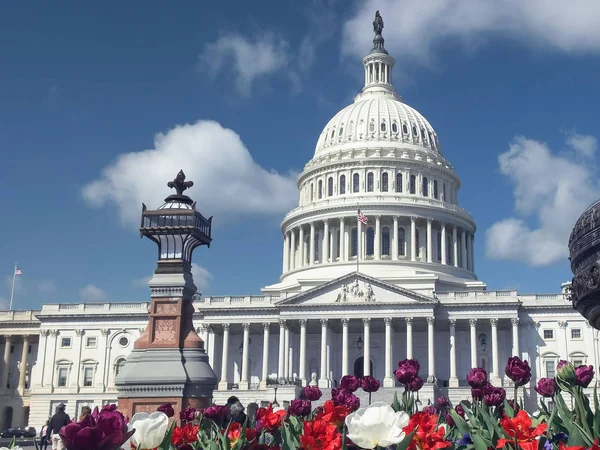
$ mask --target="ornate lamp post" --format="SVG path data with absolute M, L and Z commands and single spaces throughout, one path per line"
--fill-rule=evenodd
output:
M 594 328 L 600 329 L 600 199 L 585 210 L 577 221 L 569 239 L 569 245 L 571 268 L 574 276 L 572 281 L 570 294 L 573 306 L 577 310 L 585 317 Z
M 140 411 L 153 412 L 161 403 L 171 403 L 177 412 L 189 406 L 198 408 L 210 405 L 217 378 L 209 364 L 202 339 L 198 336 L 193 325 L 194 309 L 192 299 L 197 290 L 193 282 L 191 271 L 192 252 L 200 245 L 210 246 L 212 218 L 206 219 L 195 208 L 196 204 L 183 192 L 194 184 L 185 180 L 185 174 L 181 170 L 174 181 L 168 182 L 168 187 L 176 189 L 176 193 L 166 198 L 164 204 L 156 210 L 149 210 L 143 204 L 140 234 L 154 241 L 158 246 L 158 261 L 156 270 L 149 284 L 152 300 L 149 312 L 149 324 L 135 344 L 133 350 L 115 381 L 119 394 L 119 409 L 129 417 Z

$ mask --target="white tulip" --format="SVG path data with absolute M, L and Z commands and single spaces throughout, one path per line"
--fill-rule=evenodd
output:
M 9 449 L 6 447 L 0 447 L 0 450 L 23 450 L 20 446 L 16 446 Z
M 164 439 L 169 427 L 169 419 L 165 413 L 157 411 L 151 414 L 143 412 L 136 413 L 132 418 L 128 425 L 129 431 L 136 430 L 130 440 L 134 447 L 142 450 L 153 449 L 159 446 Z
M 376 402 L 366 408 L 362 408 L 348 415 L 345 420 L 348 431 L 347 436 L 355 445 L 364 449 L 373 449 L 378 446 L 387 447 L 398 444 L 404 439 L 405 435 L 402 429 L 409 423 L 410 416 L 405 411 L 394 412 L 393 408 L 388 404 L 383 402 Z

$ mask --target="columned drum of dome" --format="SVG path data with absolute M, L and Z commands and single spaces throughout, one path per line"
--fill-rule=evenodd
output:
M 442 291 L 461 289 L 482 289 L 486 286 L 477 280 L 475 273 L 474 250 L 475 222 L 469 213 L 459 206 L 458 197 L 460 179 L 442 153 L 437 133 L 424 116 L 404 102 L 392 86 L 392 72 L 395 61 L 384 47 L 381 16 L 377 15 L 374 24 L 375 37 L 372 50 L 363 58 L 364 86 L 352 104 L 339 111 L 325 126 L 317 141 L 314 155 L 298 178 L 299 206 L 288 213 L 282 222 L 284 263 L 279 284 L 267 287 L 265 291 L 299 291 L 356 270 L 358 257 L 360 272 L 415 289 Z M 357 213 L 359 209 L 369 218 L 366 225 L 358 224 Z

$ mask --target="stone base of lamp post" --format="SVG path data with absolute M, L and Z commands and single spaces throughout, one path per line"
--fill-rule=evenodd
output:
M 449 387 L 454 388 L 460 387 L 459 386 L 459 381 L 457 377 L 453 377 L 449 378 Z
M 390 377 L 384 377 L 383 382 L 383 387 L 386 388 L 391 388 L 395 387 L 396 383 L 396 381 L 394 378 Z

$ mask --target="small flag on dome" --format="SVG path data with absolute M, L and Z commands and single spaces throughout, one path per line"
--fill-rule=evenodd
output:
M 18 267 L 15 267 L 15 270 L 14 275 L 22 275 L 22 269 Z
M 368 223 L 368 219 L 366 215 L 359 209 L 358 212 L 358 221 L 365 225 L 369 224 Z

